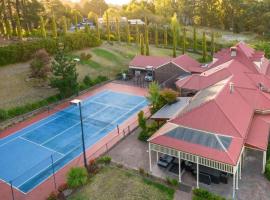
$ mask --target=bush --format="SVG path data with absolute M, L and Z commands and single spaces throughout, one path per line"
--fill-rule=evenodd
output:
M 85 61 L 91 60 L 89 59 L 93 56 L 89 53 L 84 53 L 84 52 L 80 54 L 80 60 Z
M 224 200 L 226 199 L 222 197 L 209 192 L 210 191 L 208 191 L 204 189 L 194 189 L 193 191 L 193 195 L 192 199 L 195 200 Z
M 62 192 L 68 189 L 68 184 L 66 183 L 62 183 L 64 184 L 59 185 L 58 190 L 58 192 Z
M 93 82 L 89 76 L 90 75 L 86 75 L 83 80 L 83 83 L 87 86 L 92 86 L 93 84 Z
M 0 109 L 0 121 L 3 121 L 9 118 L 8 113 L 6 110 Z
M 88 174 L 86 169 L 82 167 L 74 167 L 76 168 L 71 168 L 69 172 L 68 171 L 67 180 L 68 187 L 73 188 L 77 188 L 87 183 L 88 178 Z
M 177 184 L 179 184 L 177 180 L 169 177 L 166 177 L 166 181 L 168 184 L 169 185 L 170 185 L 175 187 L 179 185 Z
M 144 117 L 144 113 L 145 112 L 141 111 L 138 113 L 138 121 L 139 125 L 142 130 L 146 130 L 146 118 Z
M 99 158 L 97 162 L 101 164 L 106 164 L 106 165 L 110 164 L 111 161 L 111 157 L 107 156 L 103 156 Z
M 139 169 L 139 173 L 144 176 L 146 173 L 144 169 L 140 167 Z
M 153 122 L 140 132 L 140 135 L 139 133 L 138 139 L 145 142 L 154 134 L 157 129 L 158 131 L 158 125 L 156 121 L 153 121 Z
M 23 106 L 19 106 L 17 107 L 11 108 L 7 110 L 0 109 L 0 121 L 2 121 L 18 116 L 37 109 L 47 105 L 50 103 L 52 103 L 57 101 L 61 98 L 57 95 L 46 98 L 46 99 L 43 100 L 31 103 L 29 103 Z
M 171 89 L 167 88 L 163 89 L 160 93 L 161 97 L 165 100 L 166 103 L 171 104 L 177 101 L 177 97 L 179 96 L 179 93 Z
M 47 78 L 48 75 L 51 70 L 50 63 L 50 57 L 46 50 L 44 49 L 40 49 L 34 54 L 34 58 L 32 62 L 30 64 L 31 71 L 31 75 L 32 77 L 41 78 Z
M 90 174 L 94 174 L 98 173 L 98 171 L 99 169 L 95 159 L 93 159 L 89 161 L 88 167 L 88 171 Z
M 56 192 L 58 191 L 55 191 L 51 192 L 47 198 L 47 200 L 57 200 L 58 193 Z
M 265 167 L 265 174 L 266 178 L 270 181 L 270 160 L 268 160 Z

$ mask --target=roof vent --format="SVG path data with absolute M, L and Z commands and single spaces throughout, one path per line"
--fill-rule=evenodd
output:
M 236 47 L 232 47 L 230 48 L 231 56 L 232 57 L 236 57 L 237 53 L 237 48 Z
M 231 95 L 234 91 L 234 83 L 230 82 L 229 86 L 230 90 Z

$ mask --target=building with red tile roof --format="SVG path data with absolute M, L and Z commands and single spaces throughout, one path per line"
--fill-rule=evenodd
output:
M 150 150 L 168 154 L 175 157 L 195 163 L 199 166 L 205 166 L 229 173 L 233 175 L 233 199 L 235 196 L 235 187 L 238 187 L 238 178 L 241 177 L 241 167 L 244 153 L 246 148 L 250 148 L 262 152 L 263 156 L 263 163 L 262 170 L 264 173 L 266 158 L 266 154 L 269 137 L 270 109 L 270 77 L 268 76 L 269 60 L 264 57 L 264 53 L 256 51 L 244 43 L 240 42 L 235 46 L 228 49 L 224 49 L 216 53 L 214 57 L 213 62 L 208 65 L 207 69 L 200 74 L 192 74 L 181 79 L 176 82 L 177 89 L 196 91 L 196 93 L 191 99 L 188 105 L 182 110 L 178 116 L 170 120 L 155 134 L 148 140 Z M 199 186 L 197 177 L 197 186 Z
M 199 62 L 189 56 L 185 54 L 179 56 L 175 58 L 167 57 L 153 56 L 149 56 L 139 55 L 134 57 L 129 64 L 129 69 L 132 75 L 135 75 L 135 77 L 142 74 L 144 76 L 148 71 L 152 74 L 155 81 L 159 82 L 161 84 L 166 84 L 167 87 L 173 86 L 178 77 L 184 76 L 192 74 L 197 74 L 201 73 L 205 70 Z

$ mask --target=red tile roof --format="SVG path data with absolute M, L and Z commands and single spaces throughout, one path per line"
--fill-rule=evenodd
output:
M 186 54 L 183 55 L 181 55 L 173 59 L 172 60 L 171 62 L 177 65 L 185 70 L 189 72 L 196 73 L 200 73 L 206 70 L 200 66 L 202 65 L 197 61 Z
M 237 55 L 232 57 L 229 50 L 222 50 L 216 54 L 216 60 L 210 66 L 208 70 L 198 75 L 192 75 L 178 81 L 175 84 L 180 88 L 193 89 L 199 91 L 191 100 L 187 107 L 182 111 L 180 115 L 170 121 L 170 123 L 191 128 L 232 137 L 236 141 L 227 153 L 228 155 L 217 153 L 215 149 L 207 148 L 182 141 L 177 141 L 172 138 L 156 137 L 149 141 L 174 148 L 191 153 L 231 164 L 235 164 L 239 157 L 243 144 L 251 147 L 266 151 L 269 134 L 270 114 L 270 78 L 266 74 L 268 70 L 269 61 L 265 58 L 263 53 L 257 52 L 243 43 L 239 43 L 236 47 L 237 51 Z M 264 65 L 259 66 L 252 62 L 259 59 L 263 60 Z
M 174 64 L 184 70 L 191 73 L 200 73 L 204 71 L 205 69 L 201 67 L 201 64 L 189 56 L 185 54 L 183 55 L 181 55 L 175 58 L 168 57 L 152 56 L 145 56 L 141 55 L 135 56 L 129 64 L 130 68 L 145 68 L 149 66 L 154 66 L 152 67 L 157 68 L 165 64 L 170 62 Z
M 155 68 L 156 68 L 170 61 L 172 59 L 169 57 L 151 56 L 148 56 L 138 55 L 136 56 L 135 56 L 129 64 L 130 67 L 141 68 L 146 68 L 147 66 L 151 66 Z

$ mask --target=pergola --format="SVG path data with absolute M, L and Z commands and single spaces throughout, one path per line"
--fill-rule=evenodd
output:
M 235 160 L 237 162 L 233 163 L 226 162 L 221 162 L 220 160 L 211 158 L 211 156 L 208 157 L 207 154 L 194 153 L 194 151 L 189 151 L 189 148 L 185 149 L 185 145 L 180 145 L 183 149 L 176 148 L 180 144 L 172 145 L 173 141 L 168 140 L 173 138 L 165 138 L 171 133 L 176 130 L 180 126 L 177 126 L 167 123 L 154 135 L 148 140 L 149 144 L 149 158 L 150 172 L 152 172 L 152 152 L 156 152 L 157 163 L 159 159 L 159 154 L 163 154 L 171 156 L 178 159 L 179 171 L 178 180 L 182 183 L 181 174 L 181 161 L 183 160 L 191 162 L 196 164 L 196 169 L 197 171 L 196 176 L 197 188 L 199 188 L 199 177 L 200 165 L 204 166 L 224 172 L 232 174 L 233 178 L 233 188 L 232 197 L 234 200 L 236 190 L 238 190 L 239 180 L 241 178 L 244 147 L 240 148 L 239 156 L 237 156 Z M 213 140 L 217 139 L 220 143 L 215 143 L 216 146 L 213 146 L 214 142 L 210 142 L 212 146 L 211 148 L 222 148 L 226 149 L 226 144 L 223 140 L 222 136 L 210 135 L 209 133 L 205 133 L 201 132 L 200 134 L 206 134 L 205 137 L 208 137 L 208 141 L 210 141 L 212 136 Z M 181 132 L 188 130 L 193 131 L 195 130 L 184 127 L 180 127 Z M 196 137 L 198 137 L 197 132 L 196 133 L 193 138 L 191 138 L 192 142 L 196 142 Z M 230 145 L 235 146 L 237 143 L 237 141 L 231 141 Z M 201 145 L 199 144 L 194 144 L 190 143 L 189 146 L 196 145 Z M 225 150 L 224 154 L 228 153 L 229 150 Z M 185 140 L 180 142 L 187 142 L 186 138 Z M 203 139 L 200 135 L 200 140 L 204 140 Z M 190 131 L 187 135 L 191 135 Z M 176 135 L 174 132 L 174 136 Z

